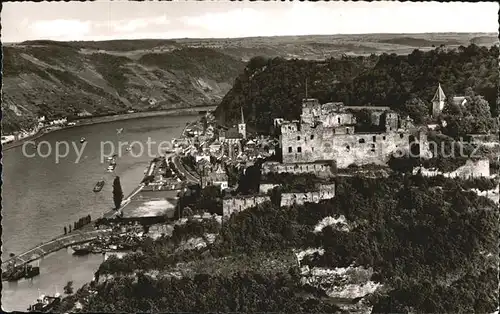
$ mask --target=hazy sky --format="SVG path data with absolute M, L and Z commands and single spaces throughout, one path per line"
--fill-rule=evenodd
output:
M 103 0 L 96 2 L 74 2 L 4 3 L 1 15 L 2 28 L 1 33 L 3 42 L 16 42 L 35 39 L 70 40 L 99 40 L 135 38 L 185 38 L 269 36 L 278 35 L 388 33 L 457 32 L 498 32 L 498 4 L 490 2 L 474 3 L 460 3 L 418 2 L 414 3 L 388 2 L 379 3 L 357 2 L 229 2 L 225 1 L 133 2 L 117 1 L 111 2 Z

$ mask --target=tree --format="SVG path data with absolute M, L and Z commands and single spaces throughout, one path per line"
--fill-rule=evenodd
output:
M 64 293 L 69 295 L 73 293 L 73 281 L 68 281 L 66 285 L 65 285 L 63 289 L 64 289 Z
M 65 225 L 64 230 L 64 235 L 68 234 L 67 233 L 67 229 Z
M 115 209 L 118 210 L 121 206 L 122 201 L 124 196 L 123 193 L 119 177 L 117 176 L 116 176 L 113 183 L 113 198 L 115 206 Z
M 424 124 L 426 121 L 429 115 L 429 109 L 426 105 L 420 98 L 416 97 L 411 97 L 410 99 L 406 101 L 404 105 L 403 110 L 405 112 L 413 119 L 416 124 Z
M 471 117 L 471 121 L 472 125 L 470 127 L 472 132 L 477 133 L 484 133 L 492 129 L 493 125 L 493 120 L 491 114 L 489 103 L 481 96 L 475 95 L 477 96 L 469 97 L 466 106 L 467 112 Z

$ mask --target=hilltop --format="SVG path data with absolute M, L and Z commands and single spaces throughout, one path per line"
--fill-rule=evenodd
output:
M 3 44 L 3 132 L 8 133 L 32 126 L 38 116 L 44 115 L 50 118 L 75 115 L 83 111 L 97 115 L 124 112 L 128 110 L 157 110 L 219 103 L 233 85 L 235 78 L 243 72 L 246 62 L 257 55 L 272 58 L 319 60 L 346 55 L 366 56 L 385 53 L 407 54 L 417 48 L 425 51 L 441 45 L 456 47 L 474 42 L 478 44 L 491 46 L 499 40 L 495 34 L 371 34 L 367 35 L 342 35 L 263 37 L 224 39 L 122 40 L 91 42 L 59 42 L 44 40 L 31 41 L 15 44 Z
M 116 54 L 103 49 L 93 50 L 77 47 L 70 44 L 47 42 L 32 42 L 4 48 L 3 113 L 4 117 L 3 126 L 5 133 L 27 127 L 35 121 L 36 117 L 45 115 L 48 119 L 64 116 L 75 116 L 79 113 L 86 112 L 96 115 L 117 113 L 129 110 L 156 110 L 205 105 L 211 105 L 218 102 L 231 86 L 234 79 L 245 65 L 242 61 L 208 48 L 181 48 L 165 52 L 145 52 L 133 55 Z
M 282 117 L 288 120 L 298 119 L 302 110 L 301 101 L 305 96 L 318 99 L 322 102 L 340 101 L 349 106 L 387 106 L 404 116 L 409 115 L 415 118 L 416 108 L 411 102 L 421 104 L 418 109 L 420 115 L 428 115 L 431 100 L 440 82 L 448 98 L 468 93 L 483 96 L 489 105 L 492 116 L 496 116 L 498 112 L 497 94 L 498 90 L 498 46 L 486 47 L 472 44 L 466 47 L 461 46 L 457 49 L 439 47 L 429 51 L 416 50 L 407 55 L 387 54 L 363 56 L 346 56 L 324 60 L 307 60 L 255 57 L 247 65 L 244 72 L 237 78 L 233 87 L 226 95 L 216 111 L 216 115 L 222 123 L 229 124 L 239 120 L 242 107 L 248 124 L 257 131 L 268 132 L 274 118 Z

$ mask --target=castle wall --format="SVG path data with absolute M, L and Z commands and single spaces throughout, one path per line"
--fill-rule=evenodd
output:
M 330 199 L 334 198 L 335 194 L 335 190 L 327 190 L 323 191 L 319 191 L 302 193 L 282 193 L 281 198 L 280 207 L 286 206 L 290 206 L 294 204 L 301 205 L 307 203 L 318 203 L 322 200 Z
M 281 173 L 302 174 L 307 173 L 314 174 L 319 177 L 329 177 L 333 176 L 330 164 L 325 162 L 323 163 L 318 162 L 312 163 L 303 163 L 287 164 L 283 164 L 276 162 L 266 162 L 262 164 L 262 174 L 277 173 Z
M 259 185 L 259 193 L 262 194 L 266 194 L 271 190 L 276 187 L 280 185 L 279 184 L 267 183 L 263 183 Z
M 417 174 L 419 170 L 423 176 L 430 176 L 443 175 L 444 177 L 453 178 L 459 177 L 464 179 L 478 177 L 490 177 L 490 163 L 488 159 L 483 159 L 474 161 L 469 159 L 466 164 L 460 167 L 452 172 L 448 172 L 444 173 L 440 171 L 427 169 L 423 167 L 417 167 L 413 170 L 413 174 Z
M 229 198 L 223 200 L 223 216 L 230 216 L 234 213 L 240 212 L 246 209 L 254 207 L 265 202 L 270 201 L 270 197 L 266 195 L 258 195 L 254 196 L 245 196 Z
M 343 113 L 332 113 L 320 116 L 319 119 L 323 124 L 324 126 L 329 127 L 338 127 L 338 126 L 354 124 L 356 123 L 356 119 L 352 113 L 345 112 Z
M 379 133 L 370 133 L 338 134 L 334 128 L 323 128 L 319 126 L 315 128 L 305 126 L 300 130 L 291 130 L 281 135 L 282 145 L 282 154 L 284 163 L 299 163 L 312 162 L 322 160 L 336 160 L 338 169 L 347 167 L 351 164 L 356 164 L 360 165 L 373 163 L 378 164 L 383 164 L 387 162 L 391 154 L 400 151 L 405 151 L 409 149 L 409 134 L 401 132 Z
M 381 117 L 383 113 L 384 112 L 378 111 L 372 111 L 371 114 L 371 121 L 372 125 L 374 125 L 379 126 L 381 122 Z

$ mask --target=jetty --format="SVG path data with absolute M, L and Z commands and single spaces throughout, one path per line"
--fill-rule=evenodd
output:
M 106 229 L 102 230 L 82 231 L 78 230 L 66 235 L 54 239 L 48 242 L 39 245 L 21 254 L 8 259 L 2 262 L 2 271 L 4 272 L 11 266 L 22 266 L 33 261 L 40 259 L 51 253 L 66 247 L 91 241 L 100 236 L 109 234 L 113 231 L 110 229 Z

